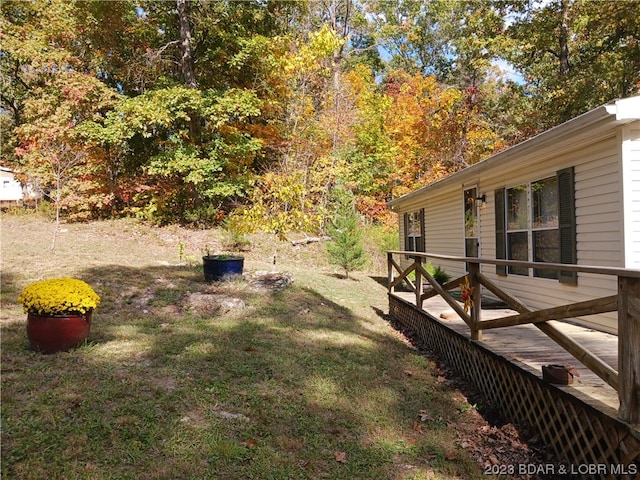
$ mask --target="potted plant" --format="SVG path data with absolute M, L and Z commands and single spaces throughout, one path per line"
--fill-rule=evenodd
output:
M 22 291 L 18 298 L 27 314 L 27 333 L 31 346 L 35 349 L 44 353 L 54 353 L 68 350 L 82 343 L 88 336 L 90 329 L 93 311 L 100 303 L 100 298 L 88 284 L 81 280 L 70 278 L 54 278 L 35 282 L 26 286 Z
M 243 274 L 244 257 L 242 256 L 229 254 L 220 254 L 212 255 L 208 254 L 202 257 L 205 280 L 208 282 L 221 280 L 225 277 L 234 276 L 239 276 Z

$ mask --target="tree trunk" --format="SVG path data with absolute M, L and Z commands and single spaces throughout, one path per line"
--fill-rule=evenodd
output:
M 190 88 L 196 88 L 197 84 L 195 76 L 193 55 L 192 50 L 192 35 L 190 22 L 191 0 L 176 0 L 180 30 L 180 37 L 181 67 L 184 83 Z
M 179 19 L 180 33 L 180 50 L 181 56 L 180 61 L 184 83 L 188 88 L 197 89 L 197 84 L 195 74 L 194 61 L 192 47 L 191 12 L 191 0 L 176 0 L 177 10 Z M 193 144 L 199 145 L 201 141 L 201 127 L 200 123 L 201 119 L 198 112 L 189 112 L 190 120 L 189 126 L 190 134 L 190 139 Z
M 564 77 L 568 75 L 570 71 L 569 52 L 569 16 L 570 4 L 569 0 L 562 0 L 561 5 L 561 14 L 562 16 L 559 28 L 559 59 L 560 63 L 559 72 L 560 76 Z

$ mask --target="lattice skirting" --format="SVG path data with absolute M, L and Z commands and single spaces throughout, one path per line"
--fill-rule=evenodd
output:
M 413 305 L 391 294 L 389 298 L 389 313 L 401 325 L 415 334 L 426 346 L 442 355 L 451 367 L 455 369 L 478 389 L 486 399 L 501 410 L 509 421 L 518 424 L 526 424 L 536 429 L 540 437 L 551 447 L 558 458 L 576 473 L 576 477 L 610 479 L 634 479 L 638 477 L 634 472 L 640 472 L 640 432 L 632 427 L 545 382 L 539 377 L 452 330 Z M 581 476 L 582 470 L 601 468 L 601 472 L 588 472 Z

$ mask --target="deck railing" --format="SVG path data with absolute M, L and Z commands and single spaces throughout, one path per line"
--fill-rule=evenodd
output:
M 468 257 L 463 257 L 404 251 L 389 251 L 388 256 L 388 289 L 391 294 L 399 284 L 404 283 L 415 293 L 415 305 L 422 310 L 423 301 L 439 294 L 469 327 L 471 340 L 482 340 L 482 330 L 532 324 L 558 344 L 590 370 L 617 391 L 620 402 L 618 416 L 620 420 L 633 424 L 640 424 L 640 271 L 620 268 L 516 261 Z M 499 265 L 615 276 L 618 280 L 618 293 L 614 295 L 535 311 L 497 285 L 480 272 L 480 265 Z M 547 321 L 618 311 L 618 371 L 585 347 L 563 333 Z M 467 274 L 441 285 L 427 272 L 423 265 L 426 259 L 435 259 L 466 263 Z M 518 313 L 491 320 L 481 320 L 481 285 Z M 450 294 L 450 290 L 463 286 L 469 296 L 466 307 Z M 407 257 L 414 261 L 404 269 L 393 255 Z M 415 271 L 415 281 L 408 278 Z M 425 289 L 425 279 L 430 287 Z

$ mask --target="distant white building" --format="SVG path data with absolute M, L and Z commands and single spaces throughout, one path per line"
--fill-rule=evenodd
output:
M 9 169 L 4 167 L 0 167 L 0 201 L 3 207 L 10 204 L 20 204 L 23 199 L 23 188 L 20 182 L 15 179 L 13 172 Z
M 0 166 L 0 206 L 5 207 L 17 205 L 21 205 L 26 201 L 32 201 L 40 197 L 27 185 L 23 185 L 15 178 L 14 171 L 8 168 Z

